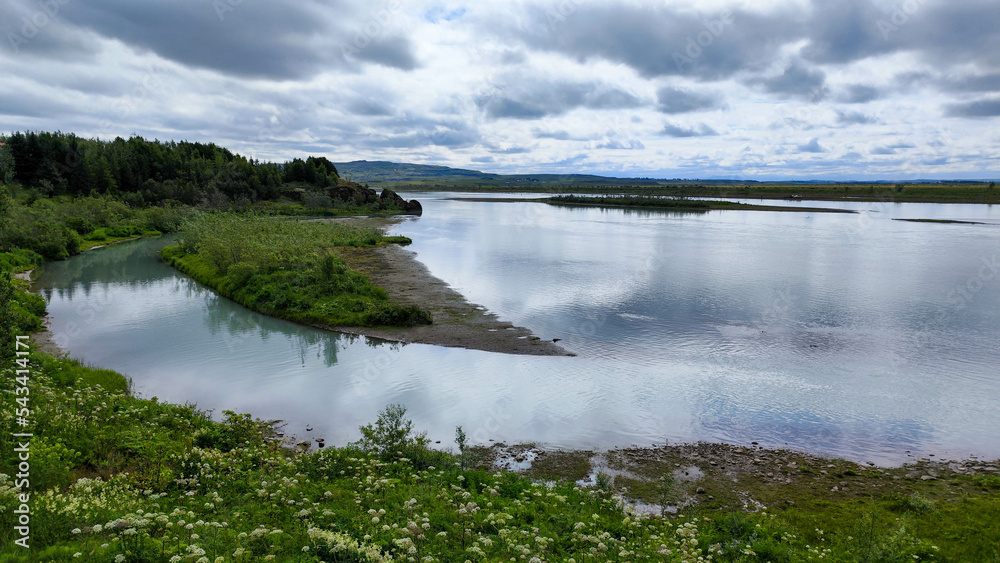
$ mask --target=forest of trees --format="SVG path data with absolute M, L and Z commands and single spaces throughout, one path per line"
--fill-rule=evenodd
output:
M 42 196 L 115 195 L 131 206 L 157 205 L 172 201 L 192 206 L 221 195 L 231 201 L 248 200 L 252 202 L 279 199 L 290 186 L 318 189 L 336 185 L 339 179 L 335 166 L 326 157 L 311 157 L 278 164 L 249 159 L 214 144 L 148 141 L 138 136 L 127 139 L 119 137 L 111 141 L 81 138 L 73 134 L 38 132 L 19 132 L 0 138 L 0 180 L 35 190 Z
M 140 137 L 107 141 L 81 138 L 71 133 L 25 132 L 0 137 L 0 264 L 5 254 L 24 250 L 44 260 L 63 259 L 88 247 L 127 238 L 176 231 L 186 217 L 198 212 L 235 212 L 270 215 L 329 215 L 381 212 L 412 212 L 419 204 L 411 205 L 386 189 L 381 197 L 372 189 L 341 179 L 334 164 L 324 157 L 297 158 L 285 163 L 270 163 L 247 158 L 214 144 L 148 141 Z

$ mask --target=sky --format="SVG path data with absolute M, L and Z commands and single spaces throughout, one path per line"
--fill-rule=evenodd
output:
M 660 0 L 524 0 L 467 2 L 446 0 L 302 0 L 292 3 L 257 0 L 2 0 L 0 12 L 0 131 L 55 130 L 104 139 L 137 134 L 149 139 L 212 142 L 264 161 L 323 154 L 334 161 L 383 160 L 452 166 L 501 173 L 592 173 L 623 177 L 865 180 L 1000 179 L 1000 7 L 995 0 Z

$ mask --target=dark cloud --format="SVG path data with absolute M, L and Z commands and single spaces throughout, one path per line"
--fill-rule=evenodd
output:
M 706 124 L 702 123 L 695 127 L 686 128 L 669 122 L 666 122 L 660 134 L 671 137 L 678 138 L 709 136 L 714 136 L 719 133 Z
M 777 56 L 782 45 L 802 37 L 800 11 L 790 9 L 766 16 L 740 9 L 715 13 L 668 6 L 644 6 L 619 2 L 586 3 L 577 7 L 563 22 L 551 22 L 551 5 L 541 3 L 529 6 L 524 17 L 507 26 L 491 22 L 486 31 L 508 39 L 513 37 L 536 49 L 558 52 L 581 61 L 597 58 L 628 65 L 645 77 L 685 75 L 714 80 L 724 78 L 746 69 L 760 67 Z
M 817 138 L 814 138 L 805 144 L 797 146 L 797 150 L 802 153 L 821 153 L 826 152 L 826 149 L 821 146 Z
M 823 94 L 819 65 L 844 64 L 890 54 L 911 52 L 942 69 L 972 64 L 984 70 L 1000 68 L 1000 13 L 994 0 L 962 0 L 934 3 L 893 4 L 871 0 L 845 0 L 841 2 L 814 0 L 801 7 L 793 3 L 763 12 L 735 8 L 728 12 L 699 12 L 688 8 L 642 5 L 628 2 L 584 3 L 566 17 L 552 22 L 553 3 L 541 0 L 529 5 L 509 26 L 491 24 L 485 31 L 507 39 L 513 38 L 532 48 L 560 53 L 582 62 L 601 59 L 630 66 L 644 77 L 689 76 L 703 80 L 722 80 L 741 73 L 764 84 L 773 93 L 821 99 Z M 762 77 L 761 73 L 789 47 L 804 40 L 800 61 L 786 75 L 777 79 Z M 874 100 L 879 93 L 871 87 L 857 86 L 840 96 L 845 103 L 863 103 Z
M 795 61 L 785 69 L 783 73 L 772 77 L 751 79 L 748 83 L 762 86 L 768 92 L 785 97 L 795 97 L 814 102 L 820 101 L 827 96 L 828 91 L 825 85 L 825 73 L 820 70 L 810 69 L 802 61 Z
M 807 29 L 808 43 L 802 55 L 811 62 L 843 64 L 890 53 L 913 51 L 926 61 L 948 66 L 975 64 L 987 67 L 1000 65 L 1000 11 L 993 0 L 957 0 L 949 2 L 904 2 L 880 3 L 873 0 L 846 0 L 839 2 L 812 1 L 812 10 Z
M 510 147 L 508 148 L 495 148 L 490 150 L 491 153 L 498 154 L 523 154 L 530 153 L 533 149 L 526 147 Z
M 500 56 L 501 63 L 509 65 L 517 65 L 526 62 L 527 58 L 524 52 L 520 50 L 513 50 L 507 49 Z
M 837 111 L 837 120 L 838 124 L 847 125 L 857 125 L 878 123 L 877 119 L 871 116 L 858 112 L 849 112 Z
M 915 145 L 903 142 L 893 144 L 874 148 L 870 153 L 874 155 L 892 155 L 897 154 L 897 150 L 904 149 L 910 149 L 915 148 Z
M 557 83 L 542 81 L 526 81 L 512 79 L 510 86 L 502 86 L 477 97 L 476 103 L 490 118 L 535 119 L 555 115 L 560 115 L 577 108 L 585 108 L 598 110 L 611 109 L 622 109 L 638 107 L 643 104 L 638 97 L 615 87 L 598 83 Z
M 811 13 L 807 25 L 807 35 L 809 42 L 803 51 L 804 57 L 813 62 L 826 63 L 844 63 L 866 58 L 897 49 L 896 45 L 886 40 L 880 33 L 877 22 L 885 18 L 885 14 L 874 6 L 871 0 L 842 0 L 835 2 L 813 0 Z
M 434 131 L 423 131 L 400 135 L 388 136 L 372 139 L 362 139 L 359 144 L 366 147 L 381 148 L 417 148 L 429 146 L 437 146 L 451 148 L 465 148 L 477 145 L 480 139 L 479 135 L 474 131 L 445 129 Z
M 551 139 L 563 141 L 572 140 L 572 136 L 565 130 L 551 131 L 543 131 L 537 129 L 533 131 L 535 138 L 542 139 Z
M 231 75 L 276 79 L 304 78 L 331 68 L 347 68 L 347 58 L 408 70 L 418 67 L 411 39 L 393 33 L 391 17 L 379 22 L 365 6 L 346 0 L 305 0 L 296 3 L 240 2 L 235 0 L 152 2 L 136 2 L 129 0 L 96 0 L 85 2 L 53 2 L 61 6 L 58 14 L 27 47 L 63 58 L 98 49 L 97 36 L 113 39 L 140 53 L 151 53 L 186 66 L 209 69 Z M 22 0 L 8 0 L 0 10 L 0 26 L 8 34 L 21 18 L 39 11 L 41 4 Z
M 65 17 L 75 25 L 109 38 L 117 39 L 136 49 L 154 52 L 160 56 L 183 64 L 241 75 L 287 78 L 304 75 L 328 59 L 324 51 L 312 48 L 311 40 L 331 31 L 325 20 L 307 8 L 308 4 L 281 5 L 248 2 L 232 7 L 226 2 L 217 3 L 230 11 L 217 11 L 212 2 L 135 2 L 128 0 L 96 0 L 92 2 L 71 2 L 65 6 Z
M 481 157 L 472 157 L 471 162 L 475 163 L 488 164 L 496 162 L 495 158 L 491 156 L 485 156 Z
M 382 40 L 377 40 L 365 48 L 358 51 L 353 58 L 407 71 L 416 69 L 419 65 L 413 52 L 414 48 L 410 40 L 406 37 L 393 37 Z
M 941 80 L 941 88 L 947 91 L 960 92 L 1000 92 L 1000 73 L 994 74 L 976 75 L 951 77 Z
M 669 114 L 679 114 L 721 107 L 721 101 L 717 96 L 709 94 L 701 94 L 673 87 L 664 87 L 657 91 L 658 107 L 659 111 Z
M 0 53 L 7 55 L 35 57 L 57 57 L 61 60 L 91 60 L 100 50 L 93 40 L 68 23 L 66 16 L 66 6 L 56 1 L 53 6 L 26 0 L 7 0 L 0 3 Z
M 56 117 L 74 113 L 75 108 L 61 100 L 47 96 L 33 96 L 29 97 L 17 95 L 13 93 L 6 93 L 0 90 L 0 115 L 11 116 L 20 116 L 41 118 Z
M 362 98 L 353 100 L 347 103 L 345 107 L 352 114 L 368 116 L 389 116 L 394 115 L 395 111 L 393 107 L 385 101 L 372 97 Z
M 856 104 L 861 104 L 870 102 L 879 99 L 880 95 L 878 89 L 869 85 L 855 84 L 849 86 L 836 97 L 836 101 L 841 103 Z
M 950 117 L 977 118 L 1000 116 L 1000 98 L 990 98 L 964 103 L 951 104 L 945 107 L 945 114 Z

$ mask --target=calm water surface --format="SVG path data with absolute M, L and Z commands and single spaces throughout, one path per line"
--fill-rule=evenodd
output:
M 700 214 L 673 214 L 555 207 L 529 203 L 481 203 L 450 200 L 457 194 L 408 194 L 424 203 L 424 216 L 405 220 L 393 231 L 415 239 L 411 248 L 431 271 L 478 304 L 579 354 L 570 358 L 525 357 L 420 345 L 394 346 L 307 328 L 252 313 L 176 273 L 155 257 L 164 241 L 151 240 L 104 249 L 47 266 L 38 284 L 49 303 L 53 333 L 75 357 L 129 374 L 142 394 L 216 410 L 230 409 L 288 421 L 287 432 L 340 444 L 358 438 L 357 426 L 371 421 L 388 402 L 404 403 L 418 426 L 448 446 L 458 424 L 478 441 L 535 441 L 552 447 L 595 448 L 696 440 L 761 443 L 891 464 L 932 452 L 939 457 L 1000 456 L 1000 207 L 959 205 L 798 202 L 785 204 L 836 207 L 863 211 L 857 215 L 723 211 Z M 908 223 L 897 218 L 981 221 L 991 225 Z

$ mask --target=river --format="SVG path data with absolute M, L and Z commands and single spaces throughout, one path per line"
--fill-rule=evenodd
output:
M 307 328 L 250 312 L 177 273 L 155 257 L 164 240 L 148 240 L 102 249 L 46 266 L 36 285 L 48 301 L 53 335 L 75 358 L 130 375 L 139 394 L 213 410 L 234 410 L 287 421 L 286 433 L 339 445 L 358 438 L 357 426 L 371 421 L 387 403 L 403 403 L 417 426 L 448 447 L 459 424 L 474 441 L 534 442 L 552 448 L 588 449 L 704 440 L 789 448 L 890 465 L 930 453 L 940 458 L 1000 455 L 1000 206 L 785 201 L 781 204 L 854 209 L 858 215 L 732 211 L 686 214 L 453 200 L 463 193 L 402 194 L 422 201 L 425 214 L 402 221 L 392 232 L 412 237 L 417 258 L 471 301 L 576 353 L 576 357 L 526 357 L 415 344 L 399 346 Z M 893 219 L 946 219 L 992 223 L 984 225 L 913 223 Z

